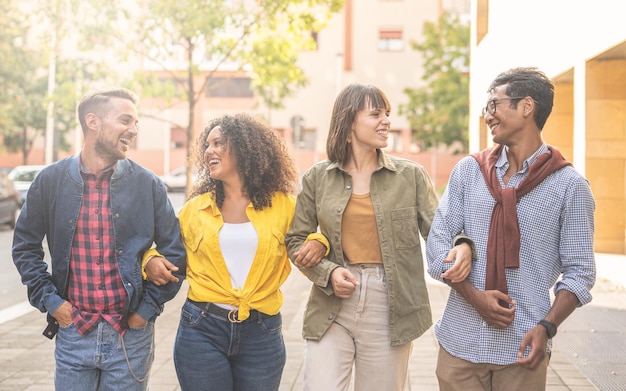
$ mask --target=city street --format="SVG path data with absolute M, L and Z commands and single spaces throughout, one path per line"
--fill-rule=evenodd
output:
M 611 391 L 626 390 L 626 281 L 622 278 L 626 273 L 626 257 L 597 254 L 598 278 L 592 293 L 594 297 L 592 303 L 576 310 L 560 327 L 554 341 L 554 349 L 548 373 L 547 391 Z M 26 289 L 21 283 L 11 259 L 12 229 L 0 227 L 0 290 L 3 298 L 0 304 L 0 390 L 52 390 L 52 374 L 54 367 L 52 353 L 54 344 L 41 335 L 45 322 L 45 316 L 34 309 L 26 301 Z M 302 316 L 311 283 L 295 269 L 283 287 L 285 303 L 281 311 L 283 318 L 283 330 L 288 356 L 280 390 L 302 390 L 303 341 L 301 337 Z M 176 298 L 165 306 L 165 311 L 157 320 L 156 357 L 150 382 L 150 390 L 179 390 L 174 371 L 171 350 L 178 323 L 179 313 L 187 288 L 185 283 Z M 434 391 L 438 389 L 434 372 L 438 345 L 432 329 L 414 342 L 409 377 L 409 390 Z M 435 321 L 441 316 L 449 289 L 439 282 L 427 279 L 429 295 Z M 184 202 L 184 193 L 173 193 L 171 197 L 174 206 L 177 210 Z
M 7 225 L 0 225 L 0 298 L 0 323 L 12 319 L 34 309 L 27 303 L 27 292 L 26 288 L 21 282 L 20 277 L 12 261 L 11 250 L 13 235 L 13 230 Z M 185 196 L 183 192 L 177 193 L 170 193 L 169 197 L 176 211 L 183 205 Z M 44 249 L 47 255 L 49 250 L 44 244 Z

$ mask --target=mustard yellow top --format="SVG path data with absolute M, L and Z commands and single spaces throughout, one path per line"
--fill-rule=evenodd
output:
M 372 201 L 369 193 L 362 195 L 358 195 L 352 194 L 346 206 L 342 217 L 341 234 L 341 242 L 343 247 L 344 255 L 348 263 L 352 264 L 367 263 L 375 263 L 382 264 L 383 262 L 378 233 L 378 229 Z

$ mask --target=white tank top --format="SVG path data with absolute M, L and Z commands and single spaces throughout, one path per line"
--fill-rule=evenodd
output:
M 258 246 L 258 235 L 251 222 L 237 224 L 225 223 L 219 233 L 219 240 L 220 248 L 230 275 L 232 286 L 236 289 L 242 289 L 245 283 L 256 253 Z

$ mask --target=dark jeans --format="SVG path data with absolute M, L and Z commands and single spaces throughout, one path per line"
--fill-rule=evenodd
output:
M 273 316 L 252 312 L 250 318 L 240 323 L 233 323 L 224 317 L 205 312 L 199 306 L 186 301 L 182 309 L 180 322 L 174 348 L 174 362 L 179 382 L 183 391 L 211 390 L 222 391 L 236 390 L 274 391 L 278 390 L 282 373 L 286 360 L 286 352 L 281 330 L 282 320 L 280 313 Z

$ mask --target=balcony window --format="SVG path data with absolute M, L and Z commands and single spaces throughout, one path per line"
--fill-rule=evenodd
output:
M 404 48 L 403 31 L 399 29 L 382 29 L 379 32 L 378 50 L 383 51 L 402 51 Z

